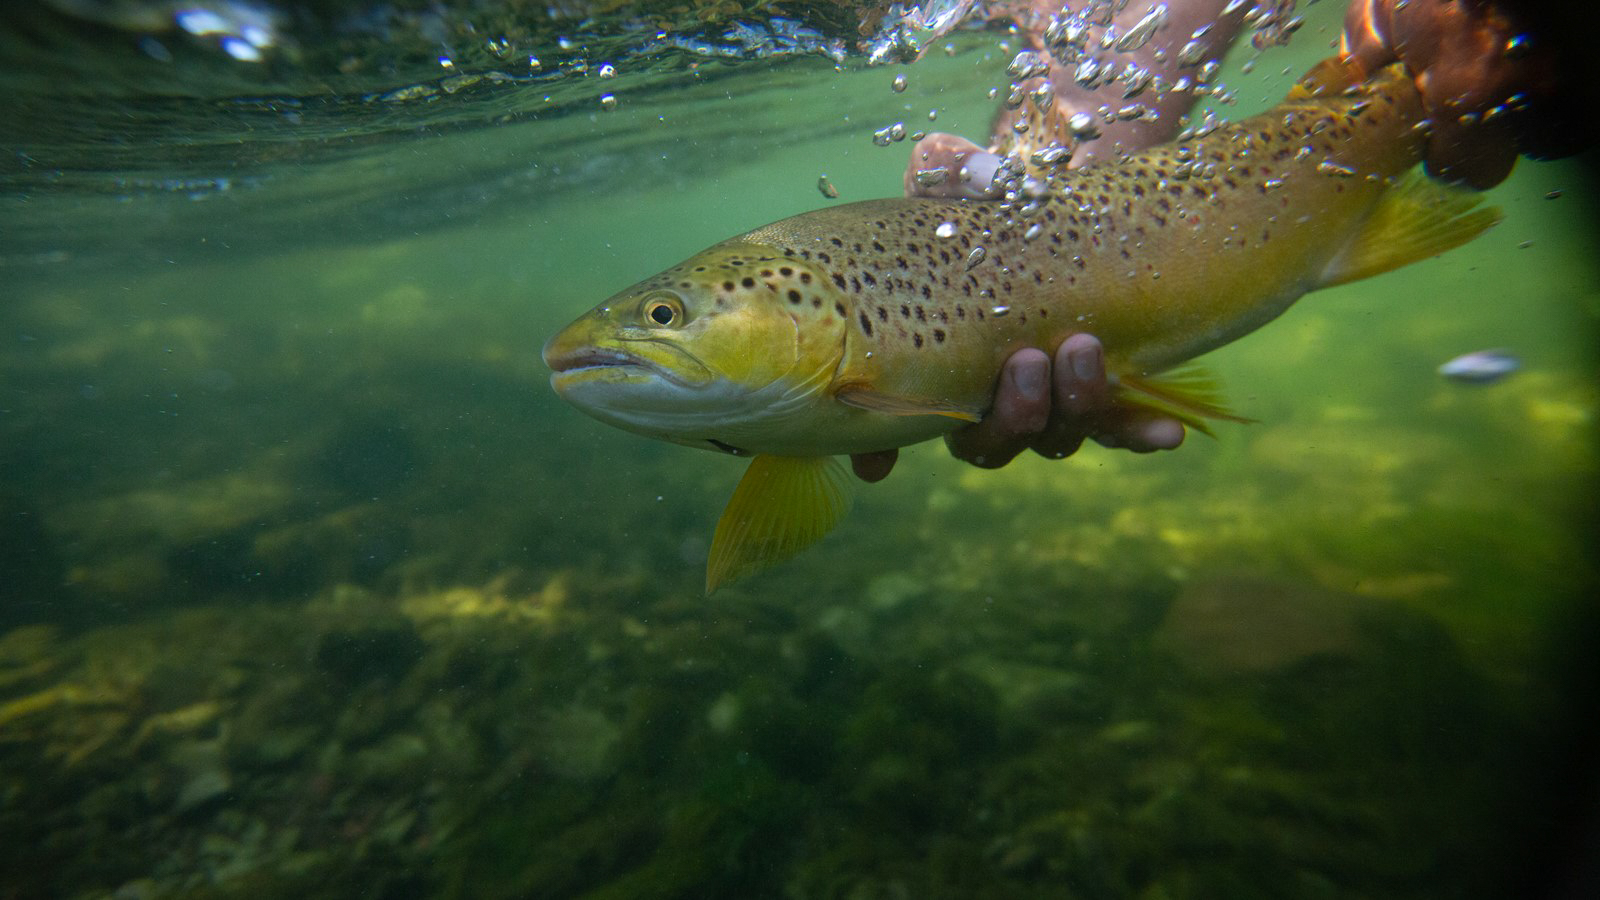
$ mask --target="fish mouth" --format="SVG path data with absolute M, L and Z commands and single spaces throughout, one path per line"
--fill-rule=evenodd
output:
M 551 352 L 552 348 L 547 347 L 543 358 L 552 371 L 552 383 L 558 390 L 563 387 L 592 381 L 621 382 L 658 379 L 683 388 L 696 387 L 696 380 L 668 366 L 639 354 L 615 347 L 586 346 L 559 352 Z

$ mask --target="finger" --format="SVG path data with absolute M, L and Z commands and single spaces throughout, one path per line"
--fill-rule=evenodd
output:
M 1098 339 L 1088 334 L 1074 334 L 1066 339 L 1058 348 L 1055 355 L 1053 390 L 1057 416 L 1078 419 L 1103 413 L 1110 400 L 1110 391 L 1105 368 L 1103 348 Z
M 996 199 L 1001 193 L 993 187 L 994 176 L 1001 161 L 1000 157 L 959 136 L 937 132 L 928 135 L 914 147 L 903 178 L 904 193 L 908 197 L 962 197 L 974 199 Z
M 1046 430 L 1029 443 L 1029 448 L 1039 455 L 1049 459 L 1062 459 L 1075 453 L 1081 446 L 1088 434 L 1080 420 L 1063 416 L 1057 416 L 1052 418 Z
M 982 421 L 946 436 L 952 455 L 973 464 L 989 468 L 1003 466 L 1026 448 L 1031 438 L 1044 429 L 1050 417 L 1050 360 L 1041 350 L 1025 348 L 1011 355 L 1003 367 L 994 407 Z
M 1125 449 L 1138 453 L 1145 453 L 1174 449 L 1182 444 L 1186 433 L 1182 421 L 1168 417 L 1151 417 L 1144 415 L 1132 415 L 1122 418 L 1104 431 L 1098 432 L 1092 438 L 1104 447 Z
M 1425 163 L 1428 174 L 1444 182 L 1461 184 L 1477 190 L 1486 190 L 1502 182 L 1511 173 L 1517 158 L 1516 140 L 1511 130 L 1498 121 L 1465 123 L 1459 118 L 1445 114 L 1434 118 L 1428 142 Z
M 852 468 L 857 477 L 868 483 L 875 483 L 887 477 L 897 461 L 898 449 L 850 455 Z

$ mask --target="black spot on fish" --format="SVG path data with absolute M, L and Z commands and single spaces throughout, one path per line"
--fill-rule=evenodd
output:
M 751 277 L 746 277 L 741 280 L 741 284 L 744 288 L 749 289 L 753 288 L 755 285 L 755 279 Z
M 913 343 L 916 348 L 921 348 L 924 343 L 923 336 L 919 333 L 913 333 Z
M 843 318 L 847 316 L 846 309 L 842 303 L 836 302 L 835 307 L 836 314 Z
M 907 304 L 902 304 L 900 307 L 900 311 L 903 318 L 909 318 L 911 315 L 911 310 Z
M 836 237 L 831 239 L 831 243 L 836 247 L 841 248 L 843 247 L 843 241 L 839 238 Z
M 881 306 L 876 308 L 876 311 L 880 322 L 888 322 L 888 312 L 886 308 Z
M 793 268 L 785 266 L 778 270 L 780 275 L 786 278 L 791 277 L 794 273 Z
M 723 291 L 732 292 L 735 288 L 735 284 L 731 281 L 725 281 L 722 285 Z
M 802 294 L 797 290 L 792 289 L 787 292 L 787 297 L 792 304 L 799 304 L 802 300 Z
M 870 319 L 865 311 L 859 312 L 859 320 L 862 330 L 868 337 L 872 336 L 873 331 Z
M 837 287 L 841 289 L 846 288 L 846 279 L 842 273 L 834 273 L 832 278 Z

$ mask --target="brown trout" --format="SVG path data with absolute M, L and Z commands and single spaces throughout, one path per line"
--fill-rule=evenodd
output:
M 1342 64 L 1331 59 L 1312 70 L 1277 107 L 1209 134 L 1051 178 L 1045 190 L 1006 201 L 888 199 L 847 204 L 795 216 L 727 240 L 610 298 L 550 339 L 543 350 L 556 392 L 597 420 L 650 437 L 754 458 L 717 526 L 708 563 L 707 590 L 797 553 L 832 529 L 847 509 L 852 479 L 836 456 L 915 444 L 977 420 L 987 411 L 1003 361 L 1023 346 L 1052 350 L 1074 332 L 1099 337 L 1118 402 L 1149 407 L 1204 430 L 1206 418 L 1232 418 L 1200 382 L 1173 368 L 1263 326 L 1307 292 L 1385 272 L 1466 243 L 1497 221 L 1496 211 L 1409 173 L 1422 158 L 1424 115 L 1411 78 L 1397 66 L 1355 85 Z

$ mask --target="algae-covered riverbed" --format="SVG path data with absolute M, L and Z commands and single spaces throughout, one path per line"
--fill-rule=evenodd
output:
M 799 559 L 704 597 L 706 543 L 741 463 L 603 428 L 554 397 L 537 353 L 546 336 L 603 297 L 728 235 L 822 204 L 820 174 L 850 200 L 897 193 L 907 145 L 874 146 L 872 133 L 897 120 L 982 135 L 1010 57 L 1004 32 L 963 31 L 926 59 L 896 70 L 812 54 L 660 71 L 500 84 L 345 110 L 360 136 L 308 101 L 253 138 L 263 106 L 208 106 L 192 121 L 95 171 L 93 142 L 74 147 L 53 179 L 32 164 L 7 170 L 0 342 L 0 897 L 1541 897 L 1568 884 L 1594 775 L 1582 755 L 1592 735 L 1597 269 L 1592 188 L 1582 162 L 1525 164 L 1489 197 L 1506 216 L 1487 236 L 1443 258 L 1307 298 L 1276 323 L 1208 358 L 1234 408 L 1255 420 L 1150 456 L 1089 446 L 1071 459 L 976 470 L 932 443 L 907 452 L 888 481 L 863 489 L 845 525 Z M 1331 37 L 1336 9 L 1236 79 L 1240 111 L 1266 106 Z M 1514 352 L 1523 368 L 1493 385 L 1456 384 L 1434 371 L 1447 358 L 1490 347 Z M 9 124 L 6 140 L 45 162 L 72 142 L 31 105 L 32 129 Z

